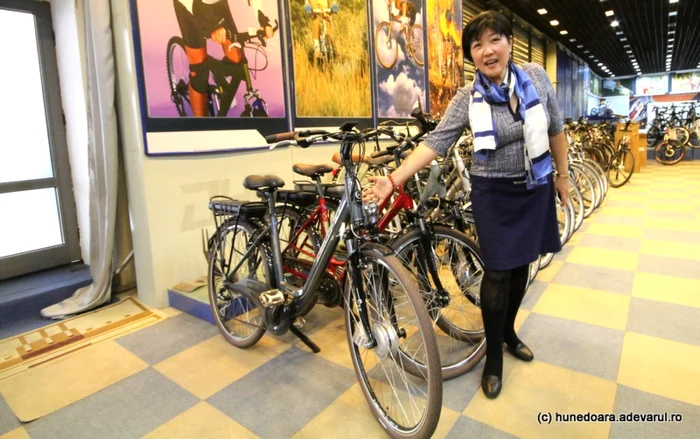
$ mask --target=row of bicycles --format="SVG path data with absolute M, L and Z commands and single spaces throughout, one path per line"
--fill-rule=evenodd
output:
M 242 349 L 255 345 L 266 332 L 278 337 L 291 331 L 315 353 L 321 349 L 302 332 L 305 317 L 315 306 L 340 307 L 344 312 L 346 337 L 355 373 L 370 410 L 390 437 L 425 438 L 432 436 L 441 415 L 443 381 L 468 373 L 486 355 L 479 292 L 483 269 L 478 235 L 471 210 L 469 171 L 473 142 L 468 132 L 455 143 L 444 157 L 434 161 L 382 204 L 362 203 L 362 190 L 369 176 L 385 175 L 395 169 L 428 132 L 434 129 L 438 122 L 418 108 L 413 113 L 412 130 L 401 131 L 389 125 L 359 131 L 353 122 L 344 124 L 337 131 L 307 130 L 268 136 L 273 148 L 288 145 L 306 147 L 319 142 L 337 142 L 340 151 L 330 158 L 334 165 L 294 164 L 293 171 L 304 179 L 294 182 L 295 189 L 283 189 L 285 182 L 275 175 L 248 175 L 243 187 L 254 192 L 260 201 L 239 201 L 221 195 L 209 201 L 216 228 L 212 235 L 203 237 L 208 264 L 209 301 L 218 328 L 228 342 Z M 573 144 L 570 153 L 571 196 L 558 206 L 560 236 L 564 244 L 604 199 L 609 186 L 606 171 L 579 146 Z M 550 253 L 531 264 L 530 281 L 554 259 Z
M 700 149 L 700 119 L 697 115 L 695 102 L 684 106 L 673 105 L 669 108 L 656 108 L 654 120 L 648 129 L 647 139 L 649 146 L 654 147 L 654 157 L 657 162 L 664 165 L 675 165 L 684 159 L 687 149 Z

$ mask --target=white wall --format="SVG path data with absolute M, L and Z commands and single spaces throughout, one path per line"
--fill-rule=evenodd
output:
M 66 132 L 74 195 L 76 206 L 82 259 L 90 262 L 89 205 L 89 183 L 87 145 L 88 140 L 87 127 L 85 58 L 80 55 L 85 53 L 85 42 L 80 36 L 84 35 L 82 16 L 79 3 L 73 0 L 50 0 L 54 30 L 56 39 L 56 50 L 62 105 L 66 120 Z

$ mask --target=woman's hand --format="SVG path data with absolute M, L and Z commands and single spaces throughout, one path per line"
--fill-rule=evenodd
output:
M 388 177 L 381 176 L 377 177 L 368 177 L 368 180 L 374 184 L 370 187 L 364 190 L 362 198 L 364 203 L 374 201 L 379 205 L 383 203 L 386 199 L 390 197 L 393 192 L 393 186 L 390 179 Z
M 561 201 L 562 205 L 566 204 L 569 192 L 569 178 L 565 177 L 556 176 L 554 180 L 554 185 L 557 192 Z

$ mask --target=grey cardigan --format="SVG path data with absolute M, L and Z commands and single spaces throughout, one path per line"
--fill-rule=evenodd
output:
M 491 111 L 498 135 L 498 146 L 496 150 L 487 150 L 485 160 L 474 155 L 470 174 L 485 177 L 519 178 L 525 175 L 523 123 L 519 114 L 513 112 L 508 104 L 492 106 Z M 448 107 L 443 118 L 435 130 L 425 138 L 424 144 L 443 156 L 447 151 L 469 126 L 469 102 L 471 90 L 471 83 L 458 90 Z M 545 71 L 540 65 L 529 63 L 522 66 L 523 70 L 530 76 L 546 114 L 548 122 L 548 133 L 551 137 L 561 132 L 564 128 L 561 114 L 553 87 Z

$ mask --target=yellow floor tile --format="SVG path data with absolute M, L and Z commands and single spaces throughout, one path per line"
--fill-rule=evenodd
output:
M 296 439 L 337 438 L 377 438 L 386 437 L 386 433 L 372 413 L 363 395 L 359 384 L 355 384 L 332 403 L 297 433 L 292 437 Z M 440 415 L 440 419 L 436 430 L 432 438 L 445 438 L 459 418 L 459 413 L 443 408 Z M 343 423 L 342 428 L 338 428 L 339 419 Z
M 700 245 L 660 240 L 645 239 L 641 242 L 640 253 L 654 255 L 686 259 L 695 260 L 700 260 Z
M 652 206 L 658 202 L 666 203 L 670 203 L 677 199 L 680 201 L 688 198 L 688 194 L 684 188 L 673 189 L 669 188 L 661 187 L 655 187 L 650 195 L 649 200 L 649 205 Z
M 0 436 L 0 439 L 31 439 L 28 433 L 25 429 L 24 427 L 20 427 L 5 434 Z
M 614 250 L 591 247 L 575 247 L 569 255 L 566 260 L 570 262 L 595 266 L 633 271 L 636 270 L 638 259 L 638 253 L 619 250 Z
M 205 402 L 200 403 L 182 413 L 143 437 L 145 439 L 210 438 L 253 439 L 258 437 L 229 417 Z
M 546 289 L 534 308 L 533 312 L 596 325 L 616 329 L 625 330 L 630 300 L 629 296 L 583 288 L 554 284 L 550 284 Z
M 647 207 L 648 210 L 660 211 L 673 212 L 694 212 L 693 207 L 684 199 L 663 202 L 657 199 L 651 199 Z
M 680 220 L 674 220 L 659 218 L 651 218 L 647 217 L 645 220 L 644 226 L 648 228 L 658 228 L 674 230 L 700 232 L 700 221 Z M 691 209 L 693 208 L 689 206 Z
M 551 282 L 563 265 L 563 261 L 559 261 L 553 260 L 546 268 L 539 270 L 536 276 L 536 279 L 543 282 Z
M 584 234 L 579 232 L 575 232 L 566 243 L 567 246 L 571 246 L 578 245 L 581 239 L 583 238 Z
M 680 278 L 672 276 L 646 273 L 636 273 L 635 276 L 632 296 L 663 302 L 700 308 L 700 280 Z
M 625 335 L 617 383 L 658 395 L 695 405 L 700 405 L 700 347 L 635 333 L 627 332 Z
M 42 417 L 107 387 L 148 367 L 148 364 L 114 341 L 105 341 L 84 349 L 75 354 L 32 369 L 0 381 L 0 391 L 10 407 L 21 421 L 26 422 Z
M 636 208 L 617 206 L 607 206 L 602 210 L 607 214 L 611 215 L 631 217 L 644 217 L 646 214 L 646 209 L 642 208 Z
M 548 413 L 554 418 L 557 413 L 613 413 L 617 384 L 611 381 L 541 362 L 536 361 L 527 364 L 517 363 L 504 367 L 503 390 L 497 399 L 489 400 L 479 390 L 463 413 L 479 421 L 522 438 L 607 438 L 610 430 L 610 423 L 585 422 L 575 423 L 555 422 L 539 424 L 538 417 L 541 413 Z
M 617 224 L 602 224 L 592 223 L 585 232 L 591 234 L 620 237 L 639 238 L 643 236 L 643 227 L 630 226 Z
M 527 319 L 531 312 L 527 310 L 521 308 L 518 312 L 514 325 L 514 328 L 516 332 L 520 330 L 521 327 Z
M 243 376 L 247 374 L 291 347 L 271 336 L 265 336 L 255 345 L 246 349 L 240 349 L 230 344 L 219 334 L 209 339 L 177 354 L 155 365 L 154 368 L 201 399 L 207 398 Z

